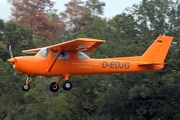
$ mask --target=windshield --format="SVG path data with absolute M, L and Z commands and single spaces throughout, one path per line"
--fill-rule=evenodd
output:
M 42 56 L 47 57 L 48 53 L 49 53 L 49 49 L 46 47 L 44 48 L 43 48 L 34 56 Z

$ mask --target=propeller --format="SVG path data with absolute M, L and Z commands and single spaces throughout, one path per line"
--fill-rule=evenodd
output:
M 13 54 L 12 50 L 11 45 L 9 47 L 10 59 L 6 60 L 14 65 L 13 66 L 14 67 L 15 67 L 14 64 L 15 60 L 14 56 L 13 58 Z M 14 71 L 14 78 L 16 75 L 16 71 Z
M 13 63 L 14 65 L 15 59 L 13 56 L 12 49 L 11 48 L 11 44 L 9 47 L 10 59 L 6 60 L 10 63 Z
M 10 57 L 13 58 L 13 52 L 12 54 L 11 44 L 9 47 Z

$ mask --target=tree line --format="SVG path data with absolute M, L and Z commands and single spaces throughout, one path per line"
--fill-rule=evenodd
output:
M 8 0 L 11 5 L 12 13 L 10 20 L 6 22 L 0 18 L 0 96 L 0 119 L 4 120 L 23 119 L 38 119 L 49 120 L 53 119 L 72 120 L 150 120 L 179 120 L 180 118 L 180 60 L 180 38 L 180 19 L 179 15 L 180 11 L 180 0 L 143 0 L 133 6 L 126 8 L 124 12 L 118 14 L 111 18 L 102 17 L 104 10 L 105 3 L 99 0 L 88 0 L 84 2 L 80 0 L 71 0 L 65 4 L 66 10 L 59 13 L 54 8 L 55 3 L 50 0 Z M 11 44 L 14 56 L 24 55 L 20 52 L 25 49 L 35 48 L 62 42 L 81 37 L 100 39 L 106 40 L 106 43 L 102 44 L 94 53 L 87 53 L 90 57 L 95 58 L 129 56 L 141 55 L 159 34 L 165 35 L 174 36 L 174 40 L 169 51 L 165 62 L 167 63 L 164 69 L 155 72 L 145 73 L 130 73 L 116 74 L 98 75 L 74 76 L 70 78 L 73 83 L 73 88 L 69 91 L 64 91 L 61 87 L 58 93 L 52 93 L 48 88 L 50 83 L 58 78 L 50 78 L 35 76 L 31 82 L 31 90 L 27 92 L 22 92 L 21 87 L 26 79 L 26 76 L 15 72 L 10 64 L 5 61 L 9 58 L 8 48 Z

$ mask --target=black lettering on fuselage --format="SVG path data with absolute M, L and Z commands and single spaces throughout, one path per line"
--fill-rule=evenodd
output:
M 113 62 L 110 63 L 110 68 L 114 68 L 115 64 L 114 60 Z
M 107 68 L 108 67 L 114 69 L 112 68 L 117 69 L 129 69 L 130 67 L 130 62 L 122 62 L 110 61 L 112 62 L 103 61 L 102 66 L 102 68 Z
M 125 65 L 125 69 L 129 69 L 130 67 L 130 62 L 126 62 Z
M 103 60 L 102 68 L 106 68 L 108 66 L 108 62 L 104 61 Z
M 119 68 L 120 64 L 120 62 L 116 62 L 115 67 L 117 70 Z

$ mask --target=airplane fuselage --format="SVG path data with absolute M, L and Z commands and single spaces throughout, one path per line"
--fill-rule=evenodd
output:
M 116 73 L 135 72 L 146 72 L 158 70 L 163 68 L 164 65 L 158 65 L 140 66 L 138 65 L 139 61 L 132 60 L 125 60 L 120 58 L 114 59 L 116 58 L 106 59 L 94 59 L 90 58 L 81 60 L 74 58 L 75 59 L 72 58 L 68 60 L 57 60 L 55 63 L 53 68 L 49 71 L 48 70 L 53 61 L 53 59 L 49 59 L 45 57 L 37 56 L 28 56 L 26 57 L 15 57 L 16 61 L 16 63 L 14 63 L 14 67 L 18 72 L 29 75 L 30 76 L 34 76 L 38 75 L 43 76 L 61 76 L 66 74 L 73 75 L 79 75 L 98 74 L 103 74 Z

